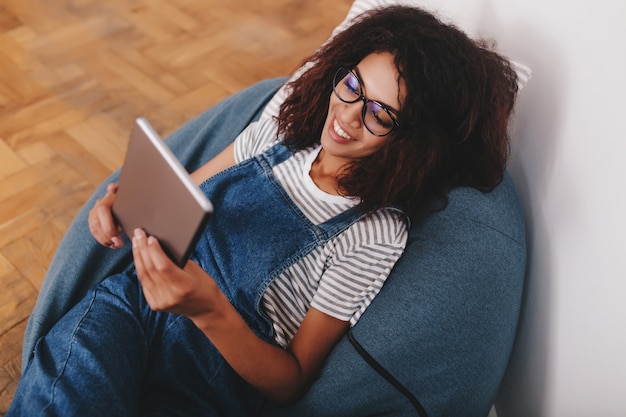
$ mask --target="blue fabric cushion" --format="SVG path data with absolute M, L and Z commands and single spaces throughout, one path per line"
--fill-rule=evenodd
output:
M 265 414 L 269 416 L 417 416 L 420 409 L 428 416 L 476 417 L 488 414 L 507 365 L 514 339 L 518 320 L 526 261 L 524 221 L 512 181 L 507 176 L 502 184 L 491 193 L 485 194 L 471 188 L 459 188 L 450 193 L 448 207 L 444 210 L 430 215 L 412 226 L 408 246 L 382 290 L 351 332 L 354 339 L 407 389 L 420 404 L 415 405 L 372 369 L 353 347 L 348 337 L 344 337 L 328 359 L 320 378 L 303 398 L 289 407 L 271 407 Z
M 420 409 L 429 416 L 486 416 L 505 370 L 514 338 L 519 311 L 526 257 L 523 219 L 512 182 L 509 177 L 493 192 L 486 194 L 467 188 L 456 189 L 450 193 L 446 210 L 429 215 L 412 226 L 409 245 L 380 293 L 358 323 L 332 352 L 317 381 L 303 398 L 289 406 L 266 405 L 263 416 L 417 416 Z M 25 335 L 23 365 L 28 361 L 35 343 L 88 289 L 110 274 L 127 268 L 131 259 L 129 241 L 122 250 L 112 251 L 101 247 L 90 235 L 87 224 L 88 211 L 104 192 L 107 183 L 118 179 L 115 172 L 94 194 L 77 216 L 60 245 L 48 271 Z M 272 79 L 260 83 L 223 101 L 183 126 L 168 138 L 167 142 L 188 170 L 192 171 L 226 147 L 249 122 L 255 119 L 284 79 Z M 356 348 L 354 342 L 391 374 L 402 388 L 395 387 L 368 364 Z M 401 392 L 403 388 L 410 393 L 408 397 Z

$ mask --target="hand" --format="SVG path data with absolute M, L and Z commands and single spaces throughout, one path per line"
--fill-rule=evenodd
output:
M 227 301 L 212 278 L 194 262 L 189 261 L 183 270 L 179 267 L 167 256 L 154 236 L 147 236 L 143 230 L 135 229 L 133 236 L 133 254 L 136 271 L 144 292 L 145 298 L 153 311 L 165 311 L 186 316 L 194 321 L 201 317 L 219 310 L 218 303 Z
M 97 200 L 94 206 L 89 212 L 88 221 L 90 231 L 96 240 L 102 245 L 113 249 L 117 249 L 123 247 L 123 241 L 121 235 L 121 228 L 116 222 L 112 213 L 112 207 L 117 190 L 117 184 L 111 182 L 107 187 L 107 193 L 101 198 Z

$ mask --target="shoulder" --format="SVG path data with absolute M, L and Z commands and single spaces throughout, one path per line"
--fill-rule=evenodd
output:
M 252 123 L 247 126 L 235 140 L 235 160 L 237 163 L 262 153 L 278 142 L 278 123 L 274 118 L 270 117 Z
M 388 207 L 376 210 L 365 215 L 356 222 L 353 226 L 365 232 L 362 236 L 365 241 L 370 242 L 389 240 L 396 241 L 406 239 L 409 227 L 409 222 L 406 215 L 401 211 L 395 208 Z
M 344 254 L 363 252 L 372 253 L 379 253 L 382 257 L 387 252 L 400 253 L 404 250 L 407 242 L 409 230 L 409 224 L 405 214 L 396 209 L 390 208 L 383 208 L 367 214 L 363 216 L 353 224 L 339 237 Z M 375 261 L 379 258 L 374 255 L 371 259 Z

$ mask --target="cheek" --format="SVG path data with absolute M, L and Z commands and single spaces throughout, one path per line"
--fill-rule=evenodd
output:
M 342 102 L 333 94 L 330 95 L 327 115 L 327 119 L 331 117 L 329 116 L 336 112 L 338 107 Z
M 377 152 L 385 146 L 387 139 L 388 138 L 381 138 L 373 136 L 367 140 L 363 149 L 366 154 L 369 155 L 373 154 Z

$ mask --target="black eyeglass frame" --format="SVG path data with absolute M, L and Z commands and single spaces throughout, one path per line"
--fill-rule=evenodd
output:
M 343 65 L 339 65 L 333 79 L 333 87 L 332 85 L 333 92 L 338 99 L 345 103 L 349 104 L 354 103 L 360 100 L 363 101 L 363 107 L 361 112 L 363 124 L 370 133 L 375 136 L 380 137 L 386 136 L 395 130 L 399 129 L 401 126 L 393 114 L 390 108 L 384 104 L 378 101 L 368 99 L 363 93 L 362 82 L 356 73 L 351 69 Z M 372 131 L 366 124 L 365 119 L 368 103 L 373 103 L 377 105 L 388 114 L 393 124 L 389 131 L 383 134 L 378 134 Z M 349 74 L 353 74 L 359 85 L 358 97 L 353 100 L 344 100 L 339 94 L 336 89 L 337 85 Z M 338 77 L 343 70 L 345 73 L 339 80 Z

